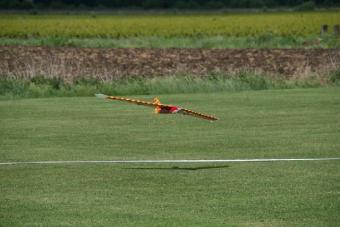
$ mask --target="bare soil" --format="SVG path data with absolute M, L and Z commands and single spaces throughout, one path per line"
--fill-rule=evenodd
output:
M 205 75 L 212 72 L 233 72 L 241 70 L 248 70 L 267 73 L 267 74 L 282 75 L 288 78 L 308 74 L 312 72 L 319 73 L 324 73 L 339 67 L 340 57 L 340 49 L 106 49 L 84 48 L 72 48 L 64 47 L 60 48 L 40 47 L 14 46 L 0 46 L 0 75 L 13 75 L 27 78 L 38 75 L 53 76 L 58 76 L 67 79 L 73 79 L 85 76 L 95 77 L 104 80 L 109 80 L 129 76 L 155 76 L 188 74 L 197 75 Z

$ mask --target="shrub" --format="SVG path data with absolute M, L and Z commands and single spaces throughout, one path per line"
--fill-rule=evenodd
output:
M 296 8 L 297 11 L 311 11 L 315 10 L 316 6 L 315 2 L 313 1 L 306 1 L 308 2 L 304 2 L 298 6 Z
M 336 70 L 331 73 L 329 78 L 330 82 L 334 84 L 339 86 L 340 84 L 340 69 L 339 69 L 337 70 Z

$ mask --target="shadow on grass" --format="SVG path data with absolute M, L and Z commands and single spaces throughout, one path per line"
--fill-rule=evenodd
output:
M 180 167 L 176 166 L 168 167 L 143 167 L 129 168 L 125 168 L 123 169 L 138 170 L 172 170 L 189 171 L 203 170 L 212 169 L 216 169 L 229 168 L 229 166 L 227 165 L 222 165 L 220 166 L 207 166 L 189 167 Z

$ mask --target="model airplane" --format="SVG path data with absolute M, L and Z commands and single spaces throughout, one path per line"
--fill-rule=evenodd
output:
M 218 120 L 216 117 L 209 115 L 197 112 L 187 109 L 178 106 L 161 104 L 158 98 L 154 98 L 153 102 L 149 102 L 135 99 L 121 97 L 115 96 L 110 96 L 102 94 L 96 94 L 96 97 L 101 98 L 113 100 L 117 100 L 132 103 L 139 105 L 149 106 L 150 107 L 154 107 L 155 109 L 155 113 L 160 114 L 166 114 L 164 113 L 170 114 L 179 113 L 196 117 L 212 121 L 217 120 Z

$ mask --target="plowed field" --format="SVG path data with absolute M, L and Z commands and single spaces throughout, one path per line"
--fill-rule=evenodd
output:
M 0 75 L 14 75 L 28 77 L 38 75 L 57 76 L 61 76 L 67 79 L 71 79 L 83 76 L 89 76 L 101 79 L 106 80 L 129 76 L 156 76 L 182 74 L 204 75 L 213 72 L 233 72 L 244 69 L 272 74 L 280 74 L 286 77 L 291 77 L 312 72 L 320 73 L 328 71 L 335 68 L 340 60 L 340 49 L 105 49 L 83 48 L 60 48 L 38 47 L 10 46 L 0 46 Z

